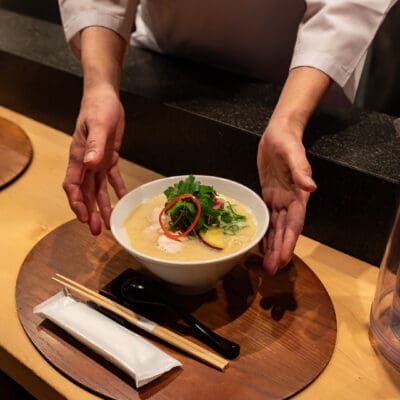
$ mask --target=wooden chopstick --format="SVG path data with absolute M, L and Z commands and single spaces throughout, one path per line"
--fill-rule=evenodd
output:
M 82 285 L 60 274 L 56 274 L 52 279 L 87 299 L 123 318 L 127 321 L 140 328 L 145 330 L 153 335 L 195 357 L 220 370 L 224 370 L 229 364 L 228 360 L 196 344 L 166 328 L 146 319 L 133 311 Z M 143 325 L 144 320 L 150 323 L 152 327 L 151 329 L 146 329 L 147 325 Z

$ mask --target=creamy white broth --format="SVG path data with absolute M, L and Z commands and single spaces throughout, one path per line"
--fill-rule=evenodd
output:
M 167 198 L 162 194 L 144 202 L 134 209 L 125 222 L 125 227 L 132 247 L 138 251 L 156 258 L 178 261 L 195 261 L 206 260 L 214 258 L 219 258 L 238 251 L 249 243 L 253 237 L 256 231 L 256 223 L 252 214 L 244 205 L 233 199 L 219 195 L 218 197 L 230 202 L 233 206 L 236 212 L 245 216 L 246 220 L 245 226 L 233 235 L 223 235 L 224 248 L 220 250 L 213 249 L 203 243 L 199 239 L 180 238 L 179 241 L 167 238 L 163 233 L 158 221 L 158 216 L 165 204 Z

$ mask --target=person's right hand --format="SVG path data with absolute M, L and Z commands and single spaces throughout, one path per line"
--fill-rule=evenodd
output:
M 107 180 L 119 198 L 127 192 L 117 164 L 125 123 L 124 109 L 114 88 L 107 86 L 93 88 L 84 94 L 77 122 L 70 149 L 69 163 L 63 185 L 69 201 L 70 206 L 80 221 L 89 225 L 92 234 L 96 235 L 101 233 L 102 226 L 101 219 L 105 222 L 105 227 L 110 228 L 111 202 L 107 186 Z

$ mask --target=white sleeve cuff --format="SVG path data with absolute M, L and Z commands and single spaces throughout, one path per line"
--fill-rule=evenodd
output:
M 73 18 L 64 22 L 64 30 L 66 38 L 72 52 L 79 61 L 81 57 L 81 37 L 80 32 L 85 28 L 91 26 L 101 26 L 112 30 L 119 34 L 124 39 L 126 43 L 129 43 L 129 39 L 132 27 L 132 19 L 108 14 L 101 14 L 97 11 L 91 9 L 90 11 L 82 12 L 77 15 Z
M 354 101 L 364 65 L 365 63 L 366 53 L 364 53 L 353 71 L 350 71 L 340 64 L 336 58 L 329 54 L 312 51 L 303 51 L 297 48 L 295 51 L 291 62 L 290 69 L 303 66 L 315 68 L 325 73 L 340 87 L 347 98 L 350 102 Z
M 329 54 L 325 53 L 319 53 L 311 50 L 307 51 L 303 51 L 299 49 L 295 49 L 291 63 L 290 69 L 303 66 L 312 67 L 320 70 L 328 75 L 338 84 L 343 87 L 351 74 L 338 62 L 337 58 Z
M 364 62 L 360 67 L 360 72 L 357 80 L 355 75 L 349 80 L 351 74 L 345 67 L 340 64 L 336 58 L 329 54 L 312 51 L 303 51 L 297 48 L 296 48 L 291 62 L 290 69 L 293 69 L 297 67 L 310 67 L 315 68 L 325 73 L 334 81 L 336 89 L 335 90 L 335 98 L 342 98 L 346 97 L 348 101 L 353 102 L 355 98 L 359 80 Z M 331 103 L 331 90 L 328 90 L 328 92 L 324 98 L 324 102 Z M 337 101 L 333 99 L 332 104 L 339 104 L 344 103 L 344 100 Z M 350 82 L 350 86 L 346 87 L 346 82 Z M 338 90 L 342 90 L 342 95 L 338 94 Z
M 306 0 L 307 8 L 302 22 L 299 27 L 295 48 L 290 68 L 305 66 L 313 67 L 322 71 L 331 77 L 336 84 L 341 87 L 348 98 L 353 102 L 358 85 L 368 49 L 379 27 L 395 0 Z

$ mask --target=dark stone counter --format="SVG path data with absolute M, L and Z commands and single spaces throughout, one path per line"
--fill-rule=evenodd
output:
M 270 116 L 280 90 L 279 86 L 264 83 L 205 66 L 132 48 L 125 61 L 121 97 L 126 109 L 127 120 L 126 131 L 121 152 L 122 156 L 166 175 L 189 173 L 216 174 L 237 180 L 259 191 L 255 159 L 258 141 Z M 400 141 L 393 126 L 394 116 L 352 108 L 347 110 L 321 109 L 315 114 L 306 131 L 304 139 L 318 189 L 310 199 L 304 234 L 372 264 L 379 265 L 398 203 L 400 170 Z M 67 50 L 62 30 L 59 24 L 11 12 L 0 8 L 0 104 L 67 132 L 73 132 L 81 95 L 81 76 L 80 67 Z

